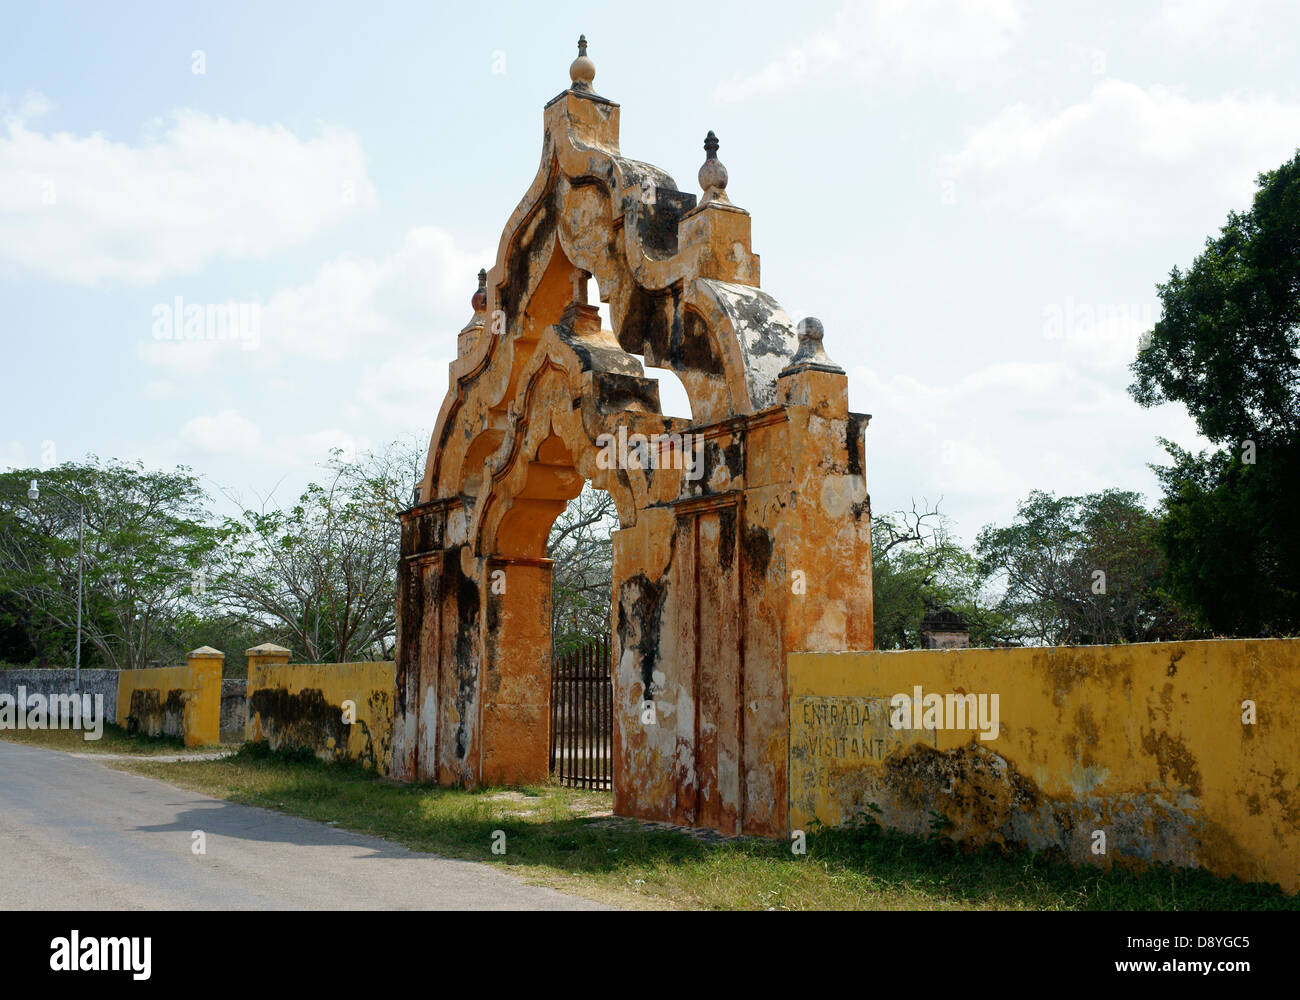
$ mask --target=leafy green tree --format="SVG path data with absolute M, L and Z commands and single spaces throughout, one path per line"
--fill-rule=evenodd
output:
M 12 599 L 6 594 L 0 593 L 0 666 L 26 664 L 36 659 L 38 650 L 29 637 L 29 630 L 25 625 L 27 618 L 26 609 Z
M 1217 452 L 1192 455 L 1164 441 L 1173 464 L 1156 470 L 1162 481 L 1166 519 L 1158 537 L 1169 561 L 1169 588 L 1191 608 L 1203 624 L 1219 633 L 1239 635 L 1280 634 L 1300 630 L 1300 527 L 1295 514 L 1300 475 L 1300 153 L 1277 169 L 1261 174 L 1251 210 L 1232 214 L 1185 273 L 1174 267 L 1167 282 L 1157 286 L 1164 313 L 1131 366 L 1136 379 L 1129 390 L 1143 407 L 1171 401 L 1185 404 L 1204 436 L 1220 447 Z
M 951 538 L 949 522 L 938 509 L 913 505 L 912 509 L 876 516 L 872 521 L 873 557 L 874 646 L 879 650 L 919 648 L 921 622 L 927 612 L 946 607 L 963 615 L 971 631 L 971 645 L 984 646 L 1003 642 L 1007 624 L 984 592 L 973 556 Z
M 71 665 L 77 612 L 78 504 L 85 507 L 83 641 L 93 655 L 86 660 L 113 668 L 145 667 L 169 649 L 177 617 L 192 605 L 196 581 L 219 539 L 208 522 L 207 497 L 196 476 L 183 466 L 169 473 L 114 461 L 103 464 L 93 457 L 85 463 L 67 463 L 50 470 L 23 469 L 0 474 L 0 590 L 13 622 L 24 630 L 39 662 Z M 32 478 L 44 485 L 38 501 L 28 501 L 26 488 Z
M 1300 494 L 1300 455 L 1294 447 L 1262 453 L 1257 465 L 1243 463 L 1238 452 L 1227 450 L 1194 455 L 1166 441 L 1165 445 L 1174 460 L 1170 466 L 1155 468 L 1165 492 L 1165 513 L 1157 535 L 1169 561 L 1167 588 L 1194 610 L 1197 623 L 1214 633 L 1245 636 L 1294 634 L 1300 627 L 1300 537 L 1296 499 Z
M 1081 497 L 1059 497 L 1036 490 L 1019 506 L 1015 520 L 1007 526 L 986 526 L 977 537 L 976 552 L 982 577 L 1003 587 L 998 609 L 1018 642 L 1029 644 L 1058 645 L 1138 642 L 1187 638 L 1194 630 L 1184 611 L 1163 590 L 1166 562 L 1157 542 L 1158 518 L 1144 507 L 1137 493 L 1109 490 Z

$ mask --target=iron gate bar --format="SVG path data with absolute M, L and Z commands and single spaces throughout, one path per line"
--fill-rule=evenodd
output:
M 612 788 L 613 709 L 610 646 L 608 639 L 601 638 L 583 642 L 564 653 L 555 655 L 552 660 L 549 757 L 552 776 L 566 786 L 589 790 Z

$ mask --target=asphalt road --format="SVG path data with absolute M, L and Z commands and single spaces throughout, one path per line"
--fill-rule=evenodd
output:
M 96 761 L 0 740 L 0 909 L 221 909 L 498 909 L 563 910 L 598 908 L 597 904 L 546 888 L 530 886 L 487 865 L 418 853 L 389 842 L 262 809 L 233 804 L 111 768 Z M 198 829 L 206 834 L 206 855 L 192 854 L 192 833 Z

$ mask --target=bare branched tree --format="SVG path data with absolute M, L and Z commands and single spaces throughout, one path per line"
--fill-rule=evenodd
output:
M 558 652 L 594 637 L 608 635 L 610 627 L 612 563 L 611 533 L 618 525 L 616 510 L 610 494 L 588 487 L 568 505 L 552 527 L 547 547 L 547 556 L 554 561 L 552 620 L 553 648 Z
M 269 498 L 264 498 L 259 509 L 245 509 L 239 517 L 226 519 L 226 556 L 212 588 L 225 613 L 250 622 L 260 621 L 290 639 L 290 646 L 308 662 L 334 662 L 391 657 L 396 639 L 395 608 L 400 539 L 398 511 L 409 506 L 423 457 L 414 442 L 397 441 L 381 452 L 369 452 L 350 461 L 336 450 L 327 467 L 330 474 L 324 486 L 312 482 L 289 511 L 275 509 Z

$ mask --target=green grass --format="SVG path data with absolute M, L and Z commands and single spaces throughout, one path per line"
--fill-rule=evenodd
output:
M 152 737 L 141 735 L 130 735 L 121 727 L 105 723 L 100 739 L 86 740 L 82 730 L 63 729 L 51 730 L 28 730 L 0 729 L 0 738 L 19 743 L 77 753 L 129 754 L 142 756 L 187 753 L 202 753 L 204 749 L 187 750 L 181 740 L 166 736 Z
M 793 856 L 788 842 L 754 839 L 711 841 L 608 817 L 610 796 L 549 786 L 471 791 L 392 783 L 355 766 L 285 758 L 250 746 L 230 758 L 198 762 L 124 762 L 114 765 L 231 801 L 265 807 L 383 837 L 417 850 L 500 865 L 530 880 L 621 905 L 718 909 L 962 909 L 1105 910 L 1299 909 L 1300 900 L 1286 897 L 1276 887 L 1219 879 L 1197 870 L 1154 867 L 1137 876 L 1121 869 L 1076 868 L 1046 855 L 1006 854 L 990 849 L 969 854 L 940 837 L 916 838 L 872 828 L 810 831 L 805 856 Z M 491 845 L 495 830 L 506 832 L 506 855 L 493 855 Z

